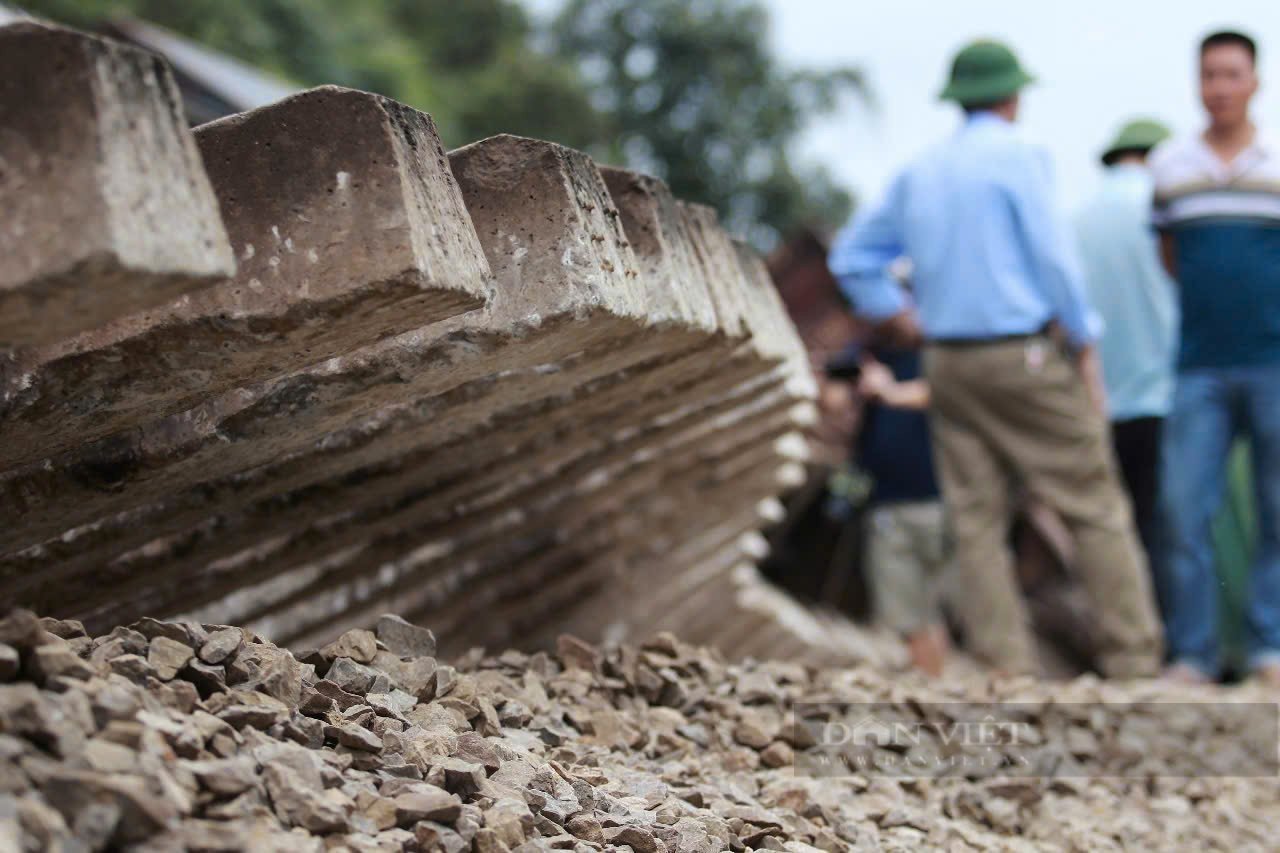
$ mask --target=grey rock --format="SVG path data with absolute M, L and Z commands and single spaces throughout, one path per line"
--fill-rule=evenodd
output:
M 85 803 L 71 820 L 71 832 L 75 838 L 95 850 L 105 848 L 116 833 L 123 814 L 123 809 L 118 802 L 111 800 L 99 800 Z
M 379 651 L 375 656 L 372 667 L 386 674 L 394 686 L 415 697 L 418 701 L 429 702 L 437 695 L 437 663 L 434 658 L 425 657 L 402 660 L 396 655 L 387 651 Z
M 202 786 L 219 797 L 232 797 L 242 793 L 255 785 L 258 780 L 256 762 L 246 755 L 233 758 L 183 762 L 181 766 L 196 777 Z
M 0 644 L 0 682 L 10 681 L 17 677 L 21 666 L 20 656 L 16 648 L 7 644 Z
M 88 657 L 89 662 L 94 666 L 100 669 L 107 667 L 110 661 L 119 656 L 130 653 L 127 649 L 124 640 L 117 638 L 99 643 L 95 640 Z M 146 650 L 145 643 L 141 652 L 145 654 Z
M 127 653 L 113 657 L 107 661 L 107 665 L 111 672 L 119 675 L 139 684 L 145 684 L 147 678 L 154 674 L 152 669 L 146 658 L 135 654 Z
M 83 623 L 77 620 L 61 620 L 48 617 L 39 619 L 40 626 L 47 632 L 63 639 L 70 640 L 87 637 Z
M 401 826 L 408 826 L 422 820 L 427 820 L 443 823 L 453 823 L 461 814 L 461 801 L 456 795 L 437 788 L 428 788 L 401 793 L 394 798 L 397 823 Z
M 783 741 L 775 741 L 761 752 L 761 760 L 767 767 L 779 768 L 794 764 L 794 752 L 791 746 Z
M 0 643 L 11 646 L 22 652 L 50 643 L 51 635 L 41 626 L 40 620 L 28 610 L 16 609 L 0 620 Z
M 164 681 L 168 681 L 174 678 L 194 657 L 194 650 L 189 646 L 172 639 L 166 635 L 159 635 L 152 639 L 147 660 L 156 677 Z
M 206 807 L 204 814 L 210 818 L 224 821 L 269 817 L 273 814 L 264 794 L 255 787 L 247 790 L 238 797 Z
M 227 688 L 225 667 L 218 665 L 208 664 L 196 659 L 192 659 L 179 675 L 193 685 L 201 698 L 206 699 L 215 693 L 224 692 Z
M 0 732 L 25 737 L 40 746 L 49 747 L 55 746 L 60 740 L 60 729 L 65 727 L 60 725 L 56 708 L 50 699 L 43 695 L 33 684 L 26 683 L 0 685 Z
M 412 709 L 412 704 L 407 708 L 403 708 L 402 703 L 393 699 L 390 693 L 371 693 L 365 695 L 365 702 L 378 716 L 391 718 L 402 719 L 404 711 Z
M 360 697 L 347 694 L 331 682 L 319 681 L 312 687 L 302 687 L 301 698 L 298 709 L 301 713 L 315 717 L 322 717 L 329 713 L 339 711 L 339 706 L 335 699 L 321 691 L 320 685 L 328 685 L 331 690 L 347 699 L 347 708 L 360 703 Z
M 295 652 L 295 657 L 302 665 L 309 665 L 314 668 L 317 676 L 321 678 L 325 675 L 329 666 L 332 661 L 321 654 L 318 649 L 310 648 Z
M 493 744 L 476 732 L 464 732 L 458 735 L 458 745 L 451 757 L 467 762 L 480 765 L 489 773 L 496 771 L 503 765 Z
M 248 727 L 255 729 L 264 730 L 288 718 L 288 708 L 282 703 L 270 704 L 259 702 L 246 703 L 234 702 L 225 705 L 217 712 L 216 716 L 238 730 Z
M 508 728 L 523 728 L 532 720 L 533 714 L 527 707 L 517 700 L 512 699 L 507 701 L 498 712 L 498 717 L 501 727 Z
M 371 689 L 380 673 L 349 658 L 336 658 L 326 674 L 326 680 L 335 684 L 338 688 L 347 693 L 362 696 Z
M 77 816 L 93 804 L 99 802 L 111 803 L 119 808 L 120 814 L 114 838 L 124 843 L 141 841 L 165 828 L 179 817 L 179 808 L 172 798 L 159 795 L 139 778 L 108 775 L 57 767 L 49 774 L 42 787 L 46 798 L 73 826 Z
M 598 672 L 603 658 L 599 650 L 594 646 L 572 635 L 562 634 L 557 640 L 557 653 L 566 668 L 578 668 L 593 672 Z
M 773 740 L 760 724 L 750 717 L 745 717 L 734 727 L 734 738 L 737 743 L 757 749 L 765 749 Z
M 44 684 L 59 676 L 63 676 L 82 681 L 91 678 L 96 674 L 94 668 L 80 657 L 64 640 L 58 639 L 55 643 L 38 646 L 28 654 L 27 664 L 33 678 L 39 683 Z
M 448 695 L 452 690 L 457 680 L 457 673 L 454 667 L 445 665 L 437 666 L 435 678 L 436 682 L 436 697 L 443 697 Z
M 590 814 L 580 814 L 569 819 L 564 825 L 566 830 L 577 838 L 596 843 L 604 843 L 605 839 L 600 821 Z
M 358 663 L 367 664 L 373 661 L 377 651 L 377 639 L 372 632 L 360 629 L 354 629 L 344 633 L 335 641 L 320 649 L 321 656 L 331 660 L 345 657 L 353 660 Z
M 136 774 L 140 768 L 139 756 L 135 750 L 123 745 L 100 738 L 91 738 L 85 744 L 80 756 L 87 769 L 102 773 L 119 774 Z
M 521 844 L 534 832 L 535 820 L 527 805 L 522 801 L 504 798 L 498 800 L 484 812 L 484 828 L 477 833 L 475 842 L 478 849 L 485 843 L 482 839 L 490 832 L 494 834 L 492 840 L 511 848 L 514 848 Z
M 343 720 L 361 726 L 367 726 L 371 724 L 376 717 L 375 711 L 370 705 L 362 703 L 358 705 L 352 706 L 344 710 L 341 715 Z
M 153 642 L 158 637 L 164 637 L 177 643 L 193 648 L 198 648 L 201 644 L 205 633 L 202 627 L 190 623 L 166 622 L 144 617 L 128 627 Z M 193 634 L 193 628 L 198 632 Z
M 185 714 L 191 713 L 201 698 L 201 694 L 195 685 L 186 680 L 174 678 L 174 680 L 158 689 L 159 698 L 166 706 Z
M 434 761 L 426 777 L 427 781 L 465 798 L 480 790 L 487 777 L 482 765 L 454 758 L 442 758 Z
M 408 727 L 406 722 L 400 719 L 380 716 L 374 718 L 369 728 L 378 736 L 385 739 L 386 734 L 402 732 Z
M 462 853 L 470 848 L 470 842 L 453 829 L 443 824 L 428 820 L 419 822 L 414 829 L 415 840 L 421 850 L 438 850 L 444 853 Z
M 95 648 L 111 643 L 116 643 L 123 653 L 145 656 L 148 646 L 148 638 L 136 631 L 123 626 L 118 626 L 108 634 L 94 639 Z
M 287 650 L 266 644 L 249 642 L 244 645 L 227 666 L 227 680 L 229 685 L 238 685 L 258 691 L 281 701 L 295 708 L 300 701 L 302 685 L 301 665 Z
M 228 659 L 234 657 L 244 645 L 244 633 L 240 628 L 229 627 L 210 633 L 207 641 L 200 647 L 199 654 L 200 660 L 207 664 L 213 665 L 222 664 Z
M 325 737 L 351 749 L 374 753 L 382 752 L 384 742 L 371 731 L 353 723 L 342 724 L 325 726 L 324 731 Z
M 324 732 L 325 724 L 320 720 L 300 715 L 296 715 L 283 723 L 283 735 L 290 740 L 312 749 L 319 749 L 323 746 L 325 738 Z
M 437 646 L 435 636 L 429 629 L 411 624 L 397 615 L 388 614 L 380 617 L 375 627 L 376 637 L 392 654 L 405 658 L 435 657 Z
M 295 753 L 285 753 L 264 763 L 262 780 L 276 816 L 286 825 L 300 827 L 311 832 L 341 832 L 347 829 L 354 804 L 340 791 L 324 788 L 318 768 L 294 757 Z

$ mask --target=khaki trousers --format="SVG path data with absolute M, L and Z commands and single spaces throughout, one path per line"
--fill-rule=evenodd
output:
M 942 588 L 950 555 L 950 544 L 943 502 L 939 500 L 890 503 L 872 507 L 867 518 L 868 524 L 866 557 L 874 611 L 879 622 L 907 638 L 927 628 L 943 625 L 941 608 Z
M 923 365 L 931 391 L 931 435 L 955 543 L 956 606 L 973 652 L 998 668 L 1012 672 L 1038 672 L 1026 607 L 1020 596 L 1007 537 L 1012 515 L 1014 486 L 1019 485 L 1056 511 L 1071 531 L 1076 545 L 1077 570 L 1091 601 L 1101 640 L 1099 665 L 1107 676 L 1130 677 L 1155 674 L 1161 662 L 1162 638 L 1144 555 L 1138 541 L 1130 507 L 1118 477 L 1105 420 L 1093 409 L 1083 382 L 1069 357 L 1046 336 L 991 343 L 928 345 Z

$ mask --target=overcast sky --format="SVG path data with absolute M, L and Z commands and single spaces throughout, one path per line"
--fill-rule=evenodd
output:
M 1280 129 L 1280 0 L 1076 0 L 1071 4 L 1011 0 L 763 0 L 772 13 L 774 48 L 790 64 L 817 67 L 851 62 L 866 70 L 880 106 L 873 114 L 851 101 L 838 116 L 814 125 L 800 148 L 806 155 L 827 164 L 847 186 L 864 198 L 874 196 L 909 157 L 956 128 L 957 110 L 936 101 L 954 51 L 971 38 L 986 36 L 1007 40 L 1039 81 L 1025 96 L 1021 119 L 1028 133 L 1049 145 L 1054 155 L 1063 205 L 1071 208 L 1083 200 L 1097 180 L 1096 154 L 1119 125 L 1133 115 L 1150 114 L 1187 133 L 1197 130 L 1202 120 L 1195 87 L 1194 60 L 1197 40 L 1208 31 L 1228 26 L 1243 29 L 1259 39 L 1262 89 L 1254 104 L 1258 122 Z M 558 0 L 527 0 L 538 11 L 558 8 Z

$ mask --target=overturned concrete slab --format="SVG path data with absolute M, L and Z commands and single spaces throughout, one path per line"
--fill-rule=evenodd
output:
M 428 395 L 517 366 L 553 364 L 584 348 L 605 347 L 607 354 L 595 361 L 604 372 L 697 341 L 697 333 L 683 325 L 674 295 L 645 291 L 601 176 L 586 156 L 560 146 L 512 137 L 499 137 L 455 152 L 463 188 L 483 230 L 496 275 L 492 303 L 476 316 L 443 322 L 338 360 L 222 395 L 193 409 L 0 476 L 0 502 L 16 522 L 0 535 L 0 550 L 20 548 L 131 506 L 157 502 L 203 482 L 257 467 L 299 449 L 397 399 Z M 312 186 L 306 195 L 324 200 L 306 205 L 343 239 L 325 250 L 344 249 L 351 267 L 329 263 L 295 290 L 286 276 L 321 266 L 306 257 L 320 238 L 307 221 L 296 226 L 297 244 L 267 220 L 290 221 L 289 209 L 263 211 L 245 203 L 257 224 L 231 227 L 237 245 L 251 232 L 283 239 L 264 263 L 243 262 L 237 281 L 255 273 L 274 283 L 273 289 L 254 289 L 255 277 L 233 292 L 245 321 L 261 325 L 303 309 L 291 300 L 302 295 L 309 323 L 321 320 L 312 311 L 339 306 L 323 297 L 332 292 L 360 307 L 343 320 L 350 343 L 381 336 L 358 317 L 394 325 L 415 314 L 404 292 L 422 290 L 426 248 L 413 243 L 417 234 L 398 187 L 395 158 L 385 156 L 338 187 Z M 393 102 L 360 93 L 323 89 L 200 130 L 207 157 L 277 141 L 289 155 L 291 144 L 273 135 L 282 120 L 317 133 L 337 100 L 366 121 L 365 136 L 401 131 L 386 116 Z M 266 335 L 300 351 L 316 341 L 289 323 Z M 465 211 L 460 221 L 418 222 L 443 233 L 471 232 Z M 336 165 L 358 162 L 353 151 L 333 153 L 314 177 Z M 446 243 L 436 263 L 468 260 L 466 253 Z M 384 191 L 350 196 L 386 170 Z M 373 292 L 388 282 L 402 304 L 392 307 Z M 238 190 L 246 200 L 265 190 L 241 176 Z M 257 177 L 264 182 L 271 174 L 264 162 Z M 453 179 L 446 184 L 460 205 Z M 535 254 L 522 241 L 537 241 Z M 394 187 L 394 203 L 382 197 Z
M 535 482 L 500 503 L 422 528 L 416 535 L 388 537 L 338 554 L 337 561 L 292 573 L 302 582 L 278 597 L 258 596 L 244 615 L 266 619 L 269 612 L 274 629 L 293 643 L 310 632 L 329 630 L 336 609 L 345 610 L 356 622 L 393 599 L 405 609 L 434 608 L 437 619 L 449 611 L 480 613 L 490 596 L 490 584 L 500 591 L 509 576 L 540 550 L 544 553 L 542 580 L 550 583 L 559 572 L 581 569 L 615 542 L 620 527 L 630 515 L 648 513 L 648 497 L 697 482 L 722 482 L 738 462 L 779 466 L 771 441 L 793 428 L 786 417 L 764 413 L 753 419 L 669 443 L 665 453 L 621 460 L 605 475 L 580 477 L 578 483 Z M 686 521 L 706 520 L 686 503 L 681 507 Z M 732 489 L 751 491 L 751 479 L 734 481 Z M 743 442 L 743 435 L 763 430 L 756 441 Z M 485 619 L 484 630 L 492 632 L 503 627 Z M 247 571 L 245 577 L 262 578 L 262 568 Z M 478 643 L 486 641 L 477 627 L 472 636 Z M 91 622 L 100 617 L 88 613 Z
M 647 175 L 614 167 L 601 167 L 601 172 L 618 213 L 623 231 L 634 252 L 641 275 L 650 291 L 668 295 L 672 301 L 667 309 L 670 319 L 694 329 L 710 333 L 719 331 L 730 338 L 738 333 L 733 323 L 721 323 L 717 316 L 716 300 L 704 271 L 698 269 L 691 238 L 684 224 L 679 204 L 664 182 Z
M 150 312 L 128 316 L 97 330 L 18 356 L 0 393 L 0 469 L 35 460 L 193 408 L 230 389 L 254 385 L 479 307 L 489 292 L 489 270 L 430 117 L 383 97 L 329 86 L 307 91 L 270 106 L 205 125 L 195 131 L 238 259 L 232 280 Z M 426 361 L 442 362 L 449 356 L 415 337 L 383 347 L 383 363 L 420 374 Z
M 166 65 L 150 53 L 78 32 L 24 21 L 0 28 L 0 206 L 0 357 L 8 349 L 49 344 L 131 313 L 156 308 L 184 294 L 196 293 L 234 271 L 232 254 L 210 184 L 183 116 L 177 88 Z M 9 362 L 0 367 L 0 377 L 14 368 Z
M 0 513 L 15 521 L 0 532 L 0 587 L 8 596 L 97 626 L 196 608 L 224 613 L 218 622 L 254 621 L 303 640 L 361 621 L 390 601 L 436 618 L 500 614 L 493 636 L 534 636 L 550 617 L 606 600 L 619 571 L 691 581 L 696 561 L 740 561 L 725 531 L 756 528 L 755 506 L 780 490 L 787 455 L 777 441 L 797 428 L 796 402 L 808 397 L 797 341 L 755 256 L 722 232 L 711 209 L 678 203 L 660 181 L 621 170 L 599 170 L 585 155 L 548 143 L 502 135 L 445 155 L 427 118 L 384 99 L 329 87 L 197 131 L 241 265 L 235 279 L 210 291 L 215 296 L 129 317 L 56 346 L 27 350 L 23 378 L 3 401 L 26 434 L 0 453 Z M 324 138 L 337 115 L 346 130 L 339 141 Z
M 252 512 L 240 519 L 229 518 L 197 531 L 195 536 L 147 548 L 83 573 L 101 582 L 89 588 L 54 567 L 44 578 L 14 578 L 11 584 L 23 597 L 79 615 L 118 597 L 127 609 L 147 604 L 155 612 L 177 613 L 231 592 L 239 586 L 373 540 L 389 540 L 378 548 L 383 557 L 360 556 L 361 571 L 420 544 L 481 529 L 517 511 L 535 526 L 548 524 L 534 520 L 533 506 L 571 498 L 581 483 L 598 505 L 635 497 L 634 476 L 661 462 L 692 462 L 708 441 L 755 440 L 761 422 L 775 422 L 793 430 L 788 399 L 775 392 L 754 400 L 749 396 L 711 419 L 691 413 L 670 423 L 651 427 L 646 434 L 603 443 L 557 442 L 576 449 L 557 458 L 546 453 L 522 466 L 508 463 L 492 471 L 470 466 L 465 477 L 440 476 L 424 466 L 371 491 L 356 482 L 330 492 L 330 515 L 301 526 L 289 507 L 306 507 L 307 503 L 282 504 L 276 513 Z M 166 584 L 165 579 L 176 575 L 189 579 L 180 589 Z M 654 454 L 665 441 L 671 447 L 666 459 Z M 150 588 L 163 598 L 144 598 Z M 261 518 L 260 529 L 253 526 L 252 519 Z M 503 537 L 524 535 L 505 530 Z
M 448 430 L 465 414 L 441 421 L 438 402 L 400 408 L 362 424 L 359 418 L 397 398 L 426 395 L 470 379 L 453 397 L 472 395 L 481 402 L 471 410 L 480 418 L 580 387 L 584 381 L 628 369 L 636 362 L 723 342 L 731 353 L 735 339 L 718 333 L 708 339 L 706 310 L 663 278 L 656 282 L 633 271 L 638 266 L 602 178 L 585 156 L 553 144 L 499 136 L 455 152 L 462 189 L 474 211 L 495 276 L 495 293 L 485 309 L 270 382 L 230 392 L 193 410 L 0 477 L 0 503 L 17 522 L 0 534 L 0 551 L 30 547 L 60 533 L 139 506 L 165 503 L 173 509 L 193 501 L 203 508 L 181 513 L 190 525 L 218 510 L 203 500 L 209 485 L 244 470 L 263 486 L 251 499 L 281 493 L 403 452 L 403 437 L 425 446 L 449 440 Z M 644 256 L 653 267 L 679 265 L 687 253 L 674 234 L 660 248 L 645 247 Z M 148 512 L 147 528 L 130 516 L 120 525 L 127 538 L 149 529 L 159 536 L 181 528 Z M 714 272 L 731 279 L 716 286 L 733 295 L 743 287 L 740 270 L 727 262 Z M 700 370 L 721 370 L 726 382 L 742 372 L 705 351 Z M 523 240 L 534 240 L 556 263 L 535 262 Z M 770 370 L 774 362 L 743 354 L 749 372 Z M 235 479 L 235 502 L 247 501 L 245 477 Z M 684 290 L 710 289 L 697 275 L 689 275 Z M 289 480 L 278 470 L 281 464 L 294 466 L 302 479 Z M 524 370 L 501 380 L 502 367 L 515 364 Z M 709 227 L 702 239 L 728 241 Z M 573 355 L 574 370 L 555 369 Z M 52 542 L 49 550 L 65 558 L 65 549 Z M 355 421 L 342 438 L 337 427 Z M 102 540 L 97 531 L 80 545 Z M 304 458 L 289 459 L 291 449 Z

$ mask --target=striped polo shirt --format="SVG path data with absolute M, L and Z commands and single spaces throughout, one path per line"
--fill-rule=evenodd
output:
M 1222 161 L 1199 135 L 1171 140 L 1155 149 L 1148 163 L 1154 182 L 1154 224 L 1162 231 L 1172 234 L 1181 307 L 1180 369 L 1215 368 L 1280 363 L 1280 138 L 1259 131 L 1254 142 L 1229 164 Z

